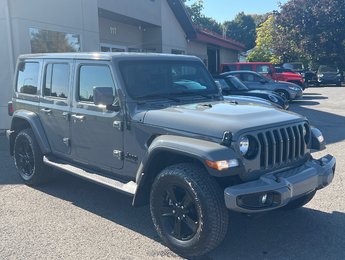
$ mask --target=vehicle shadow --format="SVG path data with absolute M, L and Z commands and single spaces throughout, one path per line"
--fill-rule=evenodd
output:
M 306 101 L 300 100 L 302 101 L 297 101 L 290 104 L 289 110 L 296 113 L 300 114 L 308 118 L 310 124 L 320 129 L 325 137 L 328 144 L 339 142 L 345 140 L 345 117 L 340 115 L 324 111 L 318 110 L 315 106 L 311 108 L 305 105 L 317 105 L 318 101 Z
M 5 134 L 0 134 L 0 189 L 1 189 L 3 185 L 23 184 L 19 176 L 16 171 L 13 160 L 9 153 L 9 146 L 8 141 L 4 135 Z
M 345 214 L 342 212 L 336 212 L 328 213 L 308 208 L 302 208 L 292 211 L 285 211 L 281 210 L 265 214 L 255 218 L 244 217 L 240 214 L 232 213 L 230 217 L 230 224 L 228 234 L 221 246 L 209 255 L 209 259 L 344 259 L 345 255 L 345 241 L 344 237 L 345 231 Z
M 223 243 L 216 250 L 201 258 L 206 260 L 215 259 L 275 259 L 279 258 L 292 259 L 324 259 L 324 256 L 335 259 L 340 259 L 343 254 L 345 258 L 345 241 L 344 237 L 345 231 L 345 214 L 341 212 L 326 213 L 308 208 L 302 208 L 294 211 L 277 211 L 250 217 L 238 213 L 230 212 L 228 233 Z M 73 205 L 95 214 L 122 226 L 139 233 L 155 241 L 161 242 L 153 227 L 148 206 L 137 208 L 132 207 L 130 197 L 69 175 L 62 173 L 56 181 L 36 189 L 52 196 L 71 202 Z M 177 256 L 167 248 L 164 252 L 147 252 L 147 258 L 164 255 L 170 257 Z

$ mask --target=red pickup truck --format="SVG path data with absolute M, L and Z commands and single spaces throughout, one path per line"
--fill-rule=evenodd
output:
M 227 63 L 221 64 L 220 69 L 221 73 L 231 71 L 245 70 L 254 71 L 262 74 L 269 78 L 274 79 L 272 80 L 291 82 L 296 84 L 300 86 L 304 89 L 304 80 L 302 76 L 300 74 L 292 72 L 284 71 L 276 71 L 276 70 L 272 64 L 273 63 L 267 62 L 236 62 L 232 63 Z

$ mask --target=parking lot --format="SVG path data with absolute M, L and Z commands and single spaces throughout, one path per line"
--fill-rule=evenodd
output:
M 34 188 L 23 185 L 16 172 L 12 159 L 8 153 L 8 143 L 3 133 L 0 137 L 0 259 L 168 259 L 180 259 L 161 243 L 152 225 L 148 207 L 131 208 L 131 199 L 121 194 L 61 173 L 54 181 L 43 186 Z M 322 130 L 327 142 L 327 150 L 312 155 L 318 157 L 327 153 L 333 154 L 337 159 L 336 175 L 332 184 L 323 190 L 319 191 L 313 200 L 303 208 L 291 212 L 280 211 L 249 217 L 231 212 L 228 235 L 220 247 L 210 254 L 204 259 L 345 259 L 345 170 L 345 108 L 345 86 L 342 87 L 323 87 L 306 89 L 303 100 L 292 102 L 290 110 L 307 116 L 312 124 Z

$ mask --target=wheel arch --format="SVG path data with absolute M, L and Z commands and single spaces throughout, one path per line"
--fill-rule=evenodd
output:
M 197 164 L 204 168 L 208 174 L 214 176 L 219 172 L 206 166 L 205 160 L 217 161 L 218 160 L 224 160 L 224 158 L 235 158 L 235 152 L 230 148 L 211 141 L 207 141 L 186 137 L 164 135 L 158 137 L 153 141 L 148 149 L 146 154 L 138 169 L 136 178 L 137 188 L 133 201 L 133 206 L 139 206 L 147 204 L 149 201 L 149 196 L 152 184 L 156 176 L 165 168 L 171 165 L 179 163 L 190 163 Z
M 17 135 L 21 130 L 28 128 L 32 129 L 38 144 L 43 154 L 50 153 L 51 149 L 45 132 L 38 115 L 33 112 L 22 110 L 18 110 L 14 112 L 12 119 L 9 139 L 10 143 L 10 154 L 13 155 L 14 146 L 14 142 Z

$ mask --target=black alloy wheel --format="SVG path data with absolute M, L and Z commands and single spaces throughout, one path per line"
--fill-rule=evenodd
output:
M 227 233 L 228 221 L 228 212 L 225 206 L 223 191 L 215 180 L 206 172 L 205 168 L 198 165 L 187 163 L 172 165 L 162 170 L 153 183 L 150 196 L 150 209 L 152 218 L 156 231 L 165 244 L 173 251 L 185 257 L 199 257 L 209 252 L 217 247 L 222 241 Z
M 171 185 L 166 191 L 163 196 L 160 197 L 160 210 L 161 208 L 160 216 L 160 220 L 165 230 L 170 237 L 171 235 L 171 239 L 177 239 L 183 241 L 191 239 L 196 233 L 199 226 L 200 220 L 200 212 L 198 212 L 197 207 L 195 200 L 189 192 L 184 188 L 180 186 L 176 185 Z
M 17 167 L 21 174 L 24 179 L 31 179 L 29 178 L 33 175 L 35 168 L 34 157 L 32 148 L 28 139 L 22 136 L 20 136 L 16 141 L 16 147 L 15 158 Z
M 39 184 L 48 180 L 48 176 L 49 168 L 43 164 L 43 155 L 37 142 L 34 134 L 31 129 L 24 129 L 19 132 L 16 137 L 14 143 L 14 158 L 15 164 L 20 176 L 26 185 L 34 185 Z

